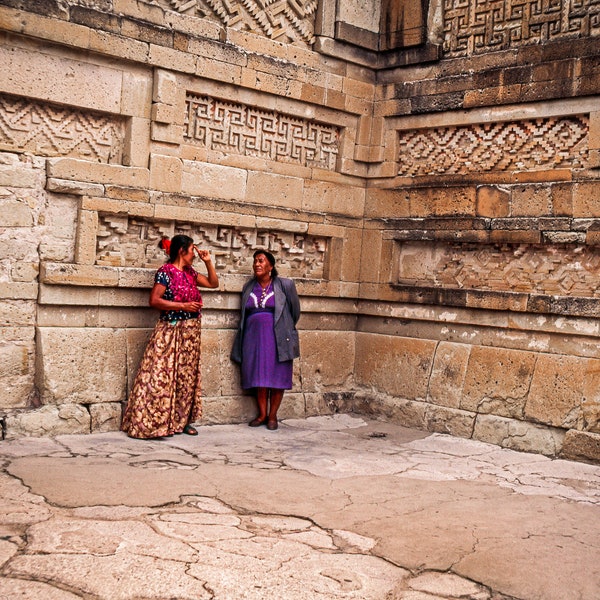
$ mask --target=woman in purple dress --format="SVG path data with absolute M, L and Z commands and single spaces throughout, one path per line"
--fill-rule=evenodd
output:
M 241 364 L 241 384 L 244 389 L 255 389 L 258 407 L 258 416 L 249 423 L 252 428 L 265 424 L 270 431 L 278 428 L 277 414 L 285 389 L 292 389 L 293 359 L 299 357 L 299 342 L 296 324 L 300 316 L 300 303 L 294 282 L 290 279 L 279 277 L 275 265 L 275 258 L 269 251 L 258 250 L 254 253 L 253 269 L 254 277 L 246 283 L 242 291 L 241 312 L 240 322 L 231 355 L 232 360 Z

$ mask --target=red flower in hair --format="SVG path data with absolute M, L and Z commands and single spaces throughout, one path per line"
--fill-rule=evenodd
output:
M 161 242 L 160 243 L 160 247 L 166 252 L 167 256 L 170 252 L 171 241 L 167 238 L 162 238 Z

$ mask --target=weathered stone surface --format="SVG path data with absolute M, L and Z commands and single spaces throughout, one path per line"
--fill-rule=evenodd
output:
M 67 398 L 71 401 L 86 404 L 106 402 L 119 402 L 125 397 L 126 340 L 124 332 L 113 331 L 109 329 L 93 328 L 80 329 L 66 327 L 62 328 L 39 328 L 38 358 L 39 368 L 38 377 L 42 401 L 47 404 L 63 404 Z
M 435 346 L 431 341 L 397 337 L 366 334 L 359 333 L 356 337 L 356 358 L 355 375 L 356 381 L 359 385 L 370 386 L 382 392 L 404 399 L 426 399 L 429 373 L 432 365 Z
M 564 430 L 544 427 L 527 422 L 493 415 L 479 414 L 476 419 L 472 435 L 473 439 L 496 444 L 502 447 L 527 452 L 534 451 L 551 457 L 560 456 L 565 436 Z
M 522 414 L 527 399 L 536 361 L 536 354 L 488 347 L 475 346 L 471 348 L 460 405 L 461 409 L 484 414 L 493 414 L 506 417 L 518 417 Z
M 589 361 L 578 357 L 554 356 L 541 354 L 537 359 L 525 408 L 524 416 L 529 420 L 567 429 L 581 427 L 582 414 L 581 409 L 583 397 L 583 387 L 588 369 Z
M 434 404 L 454 408 L 460 408 L 462 395 L 470 352 L 470 347 L 462 344 L 442 343 L 437 346 L 429 385 L 428 399 Z
M 48 436 L 72 433 L 90 433 L 90 413 L 81 404 L 61 403 L 61 405 L 55 406 L 48 405 L 25 412 L 10 414 L 6 417 L 6 434 L 8 439 L 17 438 L 23 436 Z
M 561 456 L 568 459 L 575 460 L 582 460 L 597 463 L 600 461 L 600 435 L 596 433 L 582 432 L 581 431 L 569 430 L 566 433 L 562 449 Z

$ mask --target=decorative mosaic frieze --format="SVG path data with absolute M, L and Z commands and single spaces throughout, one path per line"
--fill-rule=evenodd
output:
M 539 44 L 550 40 L 594 36 L 600 34 L 600 0 L 444 0 L 444 42 L 443 46 L 446 56 L 464 56 L 505 49 L 531 44 Z
M 171 237 L 176 234 L 190 235 L 200 248 L 210 250 L 217 270 L 222 273 L 251 275 L 252 271 L 253 253 L 257 248 L 266 249 L 273 253 L 277 260 L 277 268 L 283 276 L 310 278 L 323 278 L 325 258 L 329 238 L 312 236 L 302 233 L 256 229 L 207 224 L 191 224 L 168 222 L 152 222 L 126 215 L 100 214 L 97 235 L 96 259 L 95 264 L 104 266 L 156 268 L 165 262 L 166 256 L 157 245 L 163 236 Z
M 224 26 L 265 36 L 271 39 L 286 43 L 293 43 L 312 44 L 314 37 L 314 24 L 318 2 L 313 0 L 163 0 L 156 0 L 152 3 L 176 12 L 219 21 Z
M 454 126 L 399 132 L 399 176 L 419 176 L 487 172 L 536 171 L 563 168 L 583 168 L 587 164 L 589 119 L 585 116 L 571 116 L 509 122 Z
M 121 163 L 125 133 L 125 124 L 123 118 L 33 101 L 0 94 L 0 149 L 15 152 L 28 152 L 41 156 L 64 156 L 87 159 L 94 162 L 111 163 Z
M 595 298 L 600 297 L 598 282 L 600 277 L 600 247 L 569 244 L 540 245 L 528 244 L 428 244 L 412 243 L 401 243 L 398 266 L 398 283 L 414 286 L 437 287 L 448 289 L 474 289 L 482 291 L 514 292 Z
M 184 135 L 186 142 L 218 152 L 263 158 L 263 159 L 334 170 L 339 149 L 339 128 L 271 111 L 260 110 L 250 106 L 232 103 L 205 96 L 188 95 L 186 102 L 186 113 Z

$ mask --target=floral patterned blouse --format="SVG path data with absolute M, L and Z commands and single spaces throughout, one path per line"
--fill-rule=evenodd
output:
M 169 262 L 158 269 L 155 275 L 155 283 L 166 286 L 166 289 L 162 297 L 166 300 L 178 302 L 192 302 L 190 301 L 202 302 L 202 296 L 196 285 L 197 277 L 197 272 L 191 267 L 186 267 L 182 271 Z M 173 322 L 176 321 L 199 317 L 200 312 L 191 312 L 180 310 L 168 310 L 166 311 L 161 311 L 160 320 Z

